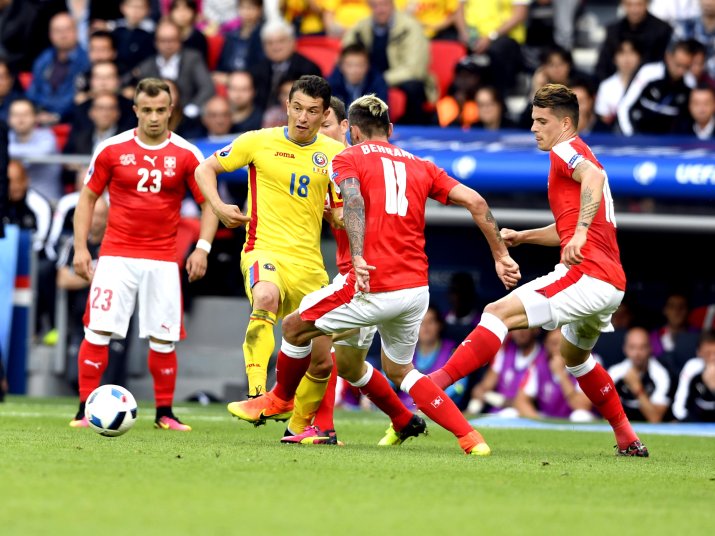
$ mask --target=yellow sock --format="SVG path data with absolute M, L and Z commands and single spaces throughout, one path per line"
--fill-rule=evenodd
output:
M 246 333 L 243 349 L 246 372 L 248 379 L 248 394 L 252 396 L 264 393 L 266 390 L 267 368 L 270 359 L 275 347 L 275 342 L 273 328 L 276 322 L 276 314 L 270 311 L 258 309 L 252 311 Z
M 299 385 L 296 391 L 293 414 L 288 424 L 289 430 L 296 434 L 300 434 L 305 428 L 311 424 L 320 405 L 325 394 L 330 376 L 323 378 L 316 378 L 306 373 Z

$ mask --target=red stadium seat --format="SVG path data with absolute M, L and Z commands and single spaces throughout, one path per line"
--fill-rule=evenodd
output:
M 31 84 L 33 79 L 33 72 L 20 72 L 18 75 L 18 79 L 23 90 L 27 90 Z
M 388 101 L 390 121 L 393 123 L 397 122 L 405 113 L 407 100 L 406 94 L 400 88 L 388 88 Z
M 338 38 L 323 36 L 300 36 L 296 42 L 296 51 L 307 58 L 316 63 L 325 77 L 329 76 L 332 72 L 339 59 L 341 48 L 341 43 Z
M 434 40 L 430 42 L 430 52 L 431 56 L 429 70 L 434 76 L 437 82 L 439 93 L 439 99 L 445 95 L 455 76 L 455 68 L 457 64 L 467 53 L 465 46 L 456 41 L 446 40 Z
M 216 34 L 207 36 L 206 35 L 207 43 L 207 65 L 210 71 L 214 71 L 218 63 L 225 39 L 222 34 Z
M 71 124 L 67 123 L 60 123 L 52 126 L 52 129 L 55 135 L 57 147 L 59 152 L 63 150 L 68 140 L 70 134 L 71 128 Z

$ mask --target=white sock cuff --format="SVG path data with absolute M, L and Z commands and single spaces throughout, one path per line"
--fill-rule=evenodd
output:
M 508 328 L 499 318 L 492 314 L 488 313 L 483 313 L 480 320 L 479 325 L 480 325 L 493 333 L 503 342 L 508 332 Z
M 373 374 L 374 368 L 369 362 L 366 362 L 367 371 L 360 379 L 355 382 L 347 382 L 354 387 L 359 388 L 363 387 L 368 384 Z
M 289 343 L 284 339 L 282 339 L 281 347 L 281 351 L 287 356 L 296 359 L 301 359 L 307 357 L 311 353 L 312 349 L 312 341 L 306 346 L 296 346 Z
M 566 367 L 569 373 L 576 378 L 578 378 L 587 374 L 593 370 L 597 364 L 597 362 L 593 356 L 594 355 L 590 355 L 585 362 L 579 365 L 572 367 Z
M 399 388 L 404 392 L 409 394 L 409 393 L 412 388 L 424 375 L 416 369 L 412 369 L 404 378 Z
M 111 336 L 107 335 L 100 334 L 86 327 L 84 328 L 85 338 L 89 343 L 99 346 L 108 346 L 111 340 Z
M 163 342 L 154 341 L 150 339 L 149 344 L 150 349 L 158 353 L 167 354 L 172 353 L 175 349 L 175 344 L 172 342 L 165 343 Z

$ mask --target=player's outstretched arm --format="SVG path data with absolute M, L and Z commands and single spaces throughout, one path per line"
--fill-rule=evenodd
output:
M 186 266 L 189 282 L 192 282 L 202 278 L 206 272 L 208 261 L 208 255 L 218 227 L 218 218 L 213 212 L 208 202 L 204 201 L 201 205 L 201 219 L 199 240 L 196 247 L 187 260 Z
M 521 276 L 518 264 L 510 257 L 507 247 L 502 237 L 497 223 L 485 199 L 474 190 L 460 184 L 451 189 L 448 198 L 451 203 L 465 207 L 470 213 L 474 221 L 482 232 L 488 243 L 495 261 L 495 268 L 500 279 L 507 289 L 513 288 L 520 280 Z
M 357 289 L 364 292 L 369 292 L 369 285 L 370 271 L 376 267 L 368 265 L 363 256 L 363 252 L 365 229 L 365 204 L 360 189 L 360 184 L 358 178 L 347 178 L 341 184 L 341 189 L 344 201 L 343 214 L 345 229 L 348 235 L 353 265 L 355 270 Z
M 515 247 L 521 244 L 530 244 L 555 247 L 561 245 L 555 224 L 550 225 L 540 228 L 518 231 L 507 228 L 501 228 L 501 235 L 507 247 Z
M 76 274 L 86 280 L 91 281 L 93 275 L 92 258 L 87 246 L 88 240 L 88 236 L 94 209 L 98 196 L 89 187 L 84 186 L 81 191 L 80 196 L 75 211 L 73 219 L 74 239 L 74 248 L 73 267 Z
M 217 175 L 225 171 L 213 154 L 212 156 L 200 163 L 195 170 L 195 179 L 204 197 L 209 204 L 213 212 L 224 225 L 229 228 L 234 228 L 249 222 L 250 218 L 242 213 L 238 206 L 225 204 L 220 198 L 217 187 Z
M 586 244 L 588 231 L 599 209 L 603 196 L 603 190 L 605 182 L 605 174 L 590 161 L 585 160 L 576 166 L 572 176 L 574 180 L 581 183 L 579 217 L 573 237 L 563 249 L 561 261 L 568 266 L 581 263 L 584 258 L 581 252 L 582 247 Z

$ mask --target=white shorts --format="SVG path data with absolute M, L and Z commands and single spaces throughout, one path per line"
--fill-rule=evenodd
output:
M 363 350 L 368 350 L 371 346 L 378 328 L 375 326 L 360 327 L 358 333 L 349 337 L 333 342 L 334 345 L 351 347 L 352 348 Z M 341 286 L 345 283 L 348 274 L 337 274 L 331 283 Z
M 421 324 L 429 304 L 429 290 L 427 286 L 377 293 L 369 293 L 355 292 L 353 284 L 344 279 L 336 280 L 329 285 L 306 296 L 301 302 L 299 312 L 303 320 L 313 321 L 318 329 L 329 334 L 342 332 L 351 329 L 375 326 L 381 337 L 383 350 L 388 358 L 397 364 L 408 364 L 412 362 Z
M 152 337 L 162 340 L 175 342 L 180 340 L 181 334 L 182 311 L 179 266 L 174 262 L 111 256 L 101 256 L 98 261 L 92 282 L 85 317 L 85 323 L 90 330 L 101 332 L 110 332 L 116 338 L 125 338 L 138 296 L 139 337 L 143 338 Z
M 611 284 L 567 268 L 559 263 L 551 273 L 533 280 L 518 288 L 514 292 L 523 303 L 530 327 L 541 327 L 546 330 L 552 330 L 562 326 L 562 332 L 569 342 L 582 349 L 589 350 L 593 348 L 601 332 L 614 331 L 610 321 L 613 314 L 623 299 L 624 293 Z

